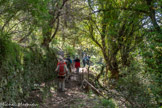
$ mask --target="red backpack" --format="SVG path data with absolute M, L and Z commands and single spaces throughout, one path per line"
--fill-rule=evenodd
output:
M 59 71 L 58 75 L 60 76 L 64 76 L 66 74 L 65 67 L 66 63 L 58 63 L 59 67 Z

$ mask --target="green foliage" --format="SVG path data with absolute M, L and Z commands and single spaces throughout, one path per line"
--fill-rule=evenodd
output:
M 72 47 L 68 45 L 67 45 L 64 50 L 65 50 L 67 55 L 74 56 L 75 56 L 76 52 L 76 50 Z
M 162 87 L 161 84 L 162 78 L 161 80 L 162 74 L 161 76 L 162 68 L 162 56 L 161 58 L 162 52 L 161 54 L 162 50 L 162 46 L 161 42 L 162 38 L 160 33 L 156 32 L 151 32 L 150 34 L 149 32 L 145 38 L 144 43 L 141 48 L 142 52 L 142 57 L 144 58 L 143 62 L 144 61 L 146 66 L 145 67 L 145 71 L 150 75 L 152 82 L 150 86 L 150 90 L 151 89 L 153 94 L 154 94 L 155 97 L 156 95 L 156 99 L 157 103 L 162 97 L 161 92 Z
M 98 103 L 92 108 L 118 108 L 115 104 L 114 100 L 112 99 L 105 99 L 101 98 L 99 103 Z
M 34 84 L 46 81 L 55 77 L 54 71 L 57 62 L 55 53 L 58 49 L 63 51 L 71 56 L 77 55 L 81 55 L 82 51 L 87 49 L 86 53 L 92 56 L 91 61 L 95 63 L 98 58 L 102 55 L 104 57 L 108 72 L 113 76 L 113 72 L 123 74 L 117 85 L 117 90 L 126 101 L 125 106 L 130 107 L 156 107 L 158 100 L 162 99 L 161 94 L 161 86 L 162 78 L 161 80 L 162 64 L 162 46 L 161 42 L 162 38 L 160 33 L 161 29 L 161 24 L 160 20 L 161 16 L 161 1 L 145 0 L 115 0 L 90 0 L 86 1 L 78 0 L 74 3 L 68 0 L 0 0 L 0 58 L 0 101 L 13 102 L 11 103 L 22 101 L 23 98 L 28 97 L 30 91 L 34 88 Z M 112 100 L 102 100 L 102 105 L 106 107 L 114 107 Z M 100 65 L 95 65 L 89 68 L 97 73 L 100 71 Z M 105 72 L 105 70 L 101 76 L 101 81 L 107 77 Z M 41 47 L 42 42 L 47 48 L 49 43 L 50 45 L 49 49 L 42 48 Z M 59 36 L 51 43 L 53 34 L 54 37 Z M 56 36 L 54 35 L 55 30 L 60 32 Z M 152 2 L 150 6 L 146 2 Z M 44 90 L 48 93 L 48 88 Z M 69 2 L 63 5 L 67 1 Z M 139 63 L 134 62 L 135 60 Z
M 113 101 L 112 100 L 102 99 L 101 101 L 101 105 L 105 107 L 103 108 L 115 108 L 115 105 Z
M 144 70 L 143 65 L 139 63 L 135 62 L 134 62 L 129 68 L 121 70 L 123 71 L 121 72 L 125 73 L 123 77 L 119 79 L 118 83 L 116 87 L 116 89 L 120 94 L 120 95 L 125 101 L 125 106 L 128 108 L 135 108 L 139 107 L 144 108 L 144 107 L 149 108 L 153 108 L 157 107 L 156 97 L 157 96 L 153 94 L 154 90 L 150 88 L 152 87 L 150 86 L 154 86 L 153 88 L 159 89 L 159 86 L 151 84 L 154 82 L 150 76 L 150 75 L 145 73 Z
M 56 57 L 54 53 L 55 52 L 51 50 L 43 55 L 42 50 L 44 49 L 40 49 L 36 47 L 35 48 L 27 49 L 28 48 L 23 49 L 18 45 L 8 40 L 7 39 L 7 43 L 5 43 L 5 49 L 3 49 L 7 52 L 3 53 L 8 56 L 4 56 L 5 58 L 5 60 L 1 66 L 0 70 L 1 74 L 0 79 L 0 92 L 1 90 L 0 97 L 0 101 L 14 103 L 20 102 L 24 99 L 28 97 L 30 92 L 34 87 L 34 84 L 37 83 L 39 84 L 45 81 L 55 78 L 55 75 L 54 70 L 56 67 L 57 62 Z
M 5 56 L 7 55 L 7 49 L 9 48 L 6 48 L 7 46 L 8 41 L 5 36 L 5 39 L 3 35 L 1 32 L 0 39 L 0 67 L 2 64 L 3 60 L 5 60 Z

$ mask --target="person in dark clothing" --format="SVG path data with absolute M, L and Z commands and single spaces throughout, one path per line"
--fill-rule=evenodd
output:
M 82 61 L 83 63 L 83 67 L 87 66 L 86 65 L 86 55 L 84 55 Z
M 83 67 L 85 67 L 86 63 L 86 61 L 84 57 L 82 61 L 83 63 Z
M 87 65 L 90 65 L 90 56 L 87 56 L 86 63 L 87 61 Z
M 69 71 L 69 78 L 67 79 L 70 79 L 72 72 L 72 59 L 71 61 L 70 56 L 68 56 L 66 60 L 67 67 Z

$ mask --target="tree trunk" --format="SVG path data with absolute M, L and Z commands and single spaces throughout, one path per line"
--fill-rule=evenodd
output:
M 121 56 L 122 62 L 122 66 L 124 66 L 125 67 L 130 65 L 130 61 L 128 60 L 129 56 L 129 54 L 127 52 Z
M 119 77 L 118 62 L 117 64 L 116 54 L 115 56 L 113 55 L 111 62 L 111 64 L 109 64 L 109 69 L 111 72 L 111 79 L 116 79 L 116 81 Z
M 149 5 L 150 15 L 149 16 L 156 31 L 160 33 L 161 33 L 161 31 L 160 27 L 157 22 L 155 14 L 155 8 L 154 10 L 153 0 L 146 0 L 148 7 Z
M 112 69 L 111 72 L 111 79 L 116 79 L 116 81 L 119 77 L 119 73 L 118 69 Z
M 96 81 L 100 82 L 99 81 L 99 80 L 104 71 L 104 66 L 105 68 L 104 64 L 101 68 L 101 70 L 99 74 L 97 76 L 95 80 Z

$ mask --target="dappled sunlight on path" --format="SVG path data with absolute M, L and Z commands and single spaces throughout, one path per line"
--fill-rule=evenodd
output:
M 93 108 L 93 107 L 97 102 L 98 104 L 98 100 L 97 99 L 88 97 L 88 95 L 84 93 L 83 89 L 82 91 L 79 84 L 77 80 L 77 74 L 75 73 L 74 72 L 71 78 L 72 79 L 67 82 L 66 82 L 65 87 L 65 89 L 66 87 L 65 92 L 62 92 L 58 90 L 51 90 L 52 95 L 46 98 L 44 102 L 40 104 L 40 108 L 79 108 L 77 107 L 86 108 Z

